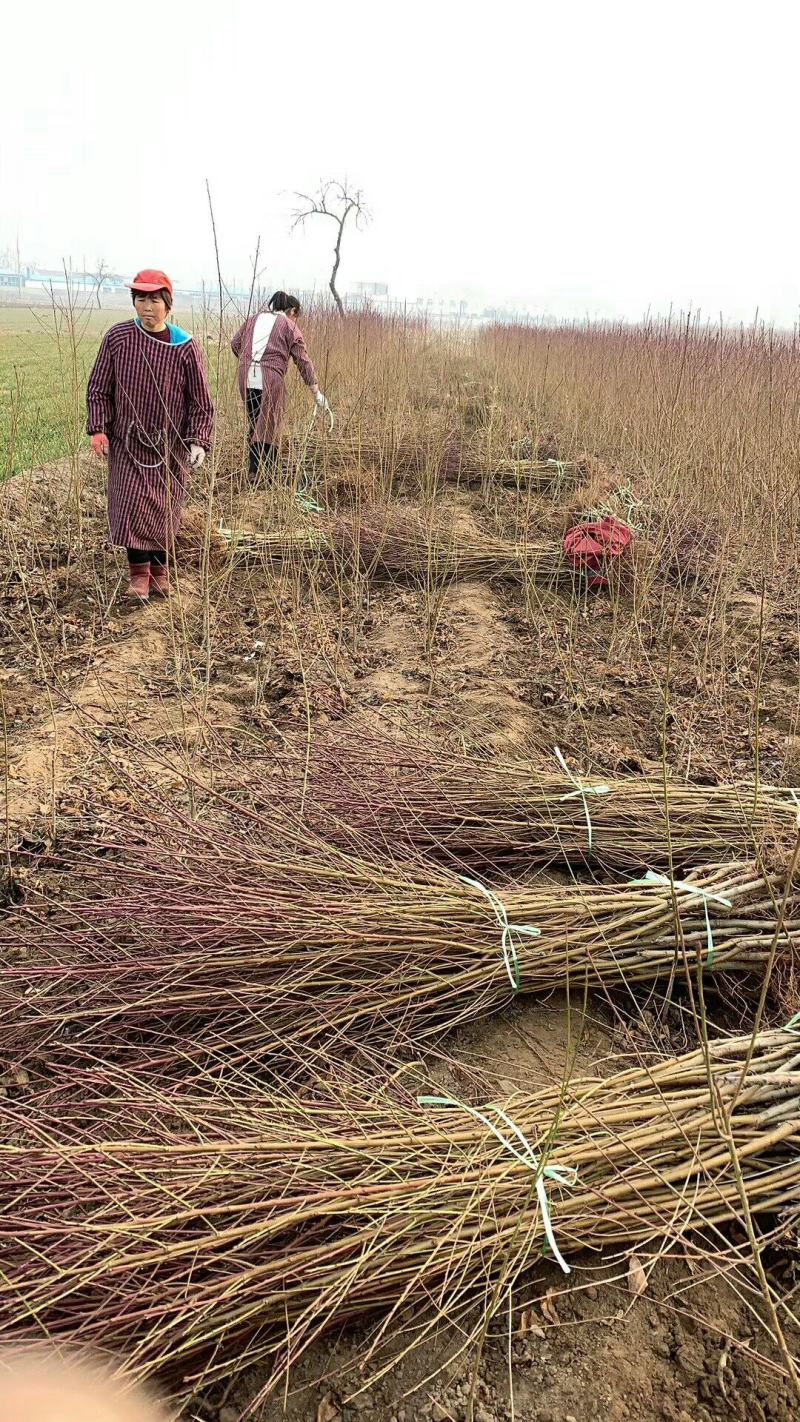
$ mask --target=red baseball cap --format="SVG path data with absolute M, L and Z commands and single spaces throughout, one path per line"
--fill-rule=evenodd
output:
M 144 269 L 137 273 L 132 282 L 127 284 L 132 291 L 151 293 L 166 289 L 172 297 L 173 289 L 171 281 L 163 271 L 152 269 Z

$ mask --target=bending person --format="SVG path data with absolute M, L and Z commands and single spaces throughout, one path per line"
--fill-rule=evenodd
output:
M 180 524 L 188 471 L 201 466 L 212 441 L 214 412 L 201 353 L 191 335 L 165 321 L 172 305 L 172 284 L 161 270 L 140 271 L 130 286 L 136 317 L 111 327 L 104 336 L 87 385 L 88 431 L 96 456 L 108 459 L 108 514 L 111 541 L 126 548 L 129 566 L 128 597 L 146 601 L 151 592 L 164 597 L 169 593 L 167 560 Z
M 315 371 L 302 335 L 296 323 L 301 308 L 298 299 L 281 290 L 272 295 L 266 310 L 248 318 L 232 338 L 231 347 L 239 362 L 238 373 L 239 390 L 247 412 L 250 474 L 255 474 L 275 456 L 274 449 L 285 413 L 286 397 L 285 375 L 290 358 L 294 361 L 306 385 L 311 389 L 318 407 L 330 412 L 330 407 L 319 387 Z

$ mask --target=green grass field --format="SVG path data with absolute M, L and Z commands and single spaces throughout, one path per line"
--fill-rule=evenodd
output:
M 0 479 L 74 453 L 89 444 L 85 434 L 85 385 L 102 335 L 107 328 L 128 316 L 129 307 L 74 309 L 71 313 L 62 308 L 41 304 L 27 309 L 0 305 Z M 178 325 L 189 321 L 176 312 Z

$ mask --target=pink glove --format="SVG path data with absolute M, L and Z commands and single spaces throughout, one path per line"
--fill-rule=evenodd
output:
M 94 434 L 90 437 L 90 441 L 96 456 L 100 458 L 104 458 L 108 456 L 109 448 L 109 441 L 106 435 L 98 432 Z

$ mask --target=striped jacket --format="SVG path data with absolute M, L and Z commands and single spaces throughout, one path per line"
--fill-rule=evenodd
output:
M 286 402 L 285 376 L 290 358 L 295 363 L 304 382 L 310 387 L 317 383 L 316 374 L 299 327 L 284 313 L 276 313 L 268 339 L 259 361 L 262 393 L 259 412 L 252 434 L 256 441 L 274 442 L 278 437 L 285 412 Z M 238 330 L 231 340 L 231 348 L 239 360 L 238 373 L 239 390 L 243 400 L 247 399 L 248 377 L 253 360 L 253 344 L 258 318 L 257 314 L 250 317 Z
M 193 338 L 176 326 L 170 326 L 170 342 L 152 339 L 136 319 L 115 325 L 104 336 L 89 379 L 87 393 L 87 433 L 103 432 L 109 438 L 108 502 L 111 542 L 131 548 L 170 548 L 178 529 L 185 494 L 189 447 L 192 443 L 209 450 L 213 431 L 213 406 L 208 388 L 202 355 Z

